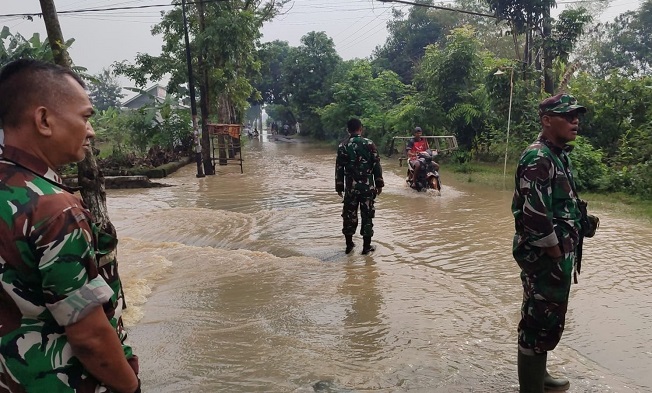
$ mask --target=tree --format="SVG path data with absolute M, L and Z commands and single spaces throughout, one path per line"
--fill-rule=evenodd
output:
M 202 154 L 206 174 L 213 173 L 208 139 L 207 121 L 214 120 L 224 123 L 240 123 L 251 96 L 257 94 L 250 82 L 259 71 L 260 66 L 255 54 L 256 46 L 261 36 L 260 29 L 265 21 L 271 20 L 288 0 L 225 0 L 218 2 L 212 2 L 188 5 L 190 44 L 190 49 L 193 56 L 193 70 L 196 86 L 200 92 L 200 107 L 202 111 Z M 116 71 L 129 77 L 139 86 L 144 86 L 148 80 L 159 81 L 167 75 L 170 79 L 167 89 L 169 93 L 180 93 L 185 90 L 182 86 L 187 85 L 188 73 L 185 61 L 185 49 L 181 6 L 177 5 L 170 11 L 165 13 L 160 23 L 154 26 L 151 33 L 163 35 L 164 43 L 160 57 L 139 53 L 134 64 L 128 64 L 124 61 L 116 64 Z M 209 118 L 212 112 L 216 114 L 214 119 Z
M 564 63 L 568 61 L 568 54 L 591 18 L 586 9 L 580 8 L 562 12 L 558 21 L 550 16 L 551 8 L 556 6 L 556 0 L 486 0 L 491 9 L 499 19 L 507 21 L 514 39 L 517 59 L 522 61 L 524 70 L 531 65 L 535 65 L 537 70 L 543 74 L 545 93 L 554 94 L 555 84 L 553 73 L 553 65 L 558 58 Z M 524 36 L 523 54 L 519 53 L 520 47 L 518 43 L 518 36 Z
M 411 83 L 414 75 L 413 68 L 423 56 L 428 45 L 443 41 L 448 33 L 457 23 L 457 16 L 451 12 L 438 12 L 422 6 L 412 6 L 406 16 L 401 10 L 393 10 L 393 19 L 387 23 L 389 34 L 384 45 L 376 48 L 373 55 L 375 67 L 391 70 L 398 74 L 402 82 L 407 84 Z M 433 0 L 423 0 L 422 4 L 433 5 Z
M 382 137 L 388 125 L 388 111 L 404 97 L 408 89 L 399 79 L 398 75 L 391 71 L 383 71 L 377 76 L 373 75 L 372 66 L 368 60 L 354 60 L 347 66 L 348 70 L 343 78 L 333 84 L 333 102 L 318 111 L 325 129 L 325 136 L 333 138 L 339 137 L 344 129 L 346 120 L 352 117 L 357 117 L 361 119 L 369 136 L 374 137 Z
M 119 108 L 121 105 L 120 100 L 125 96 L 121 93 L 122 88 L 114 77 L 109 69 L 103 69 L 101 72 L 93 76 L 89 84 L 89 95 L 95 108 L 101 111 L 106 110 L 109 108 Z
M 647 73 L 652 69 L 652 20 L 652 0 L 644 1 L 638 10 L 624 13 L 618 16 L 611 22 L 596 25 L 591 28 L 588 38 L 583 46 L 584 50 L 580 50 L 580 57 L 591 72 L 602 77 L 609 75 L 613 69 L 617 69 L 620 73 L 631 75 Z
M 284 82 L 283 65 L 287 58 L 290 51 L 289 42 L 276 40 L 274 41 L 262 44 L 257 53 L 261 63 L 260 76 L 259 81 L 253 85 L 261 94 L 263 100 L 266 104 L 289 105 L 288 93 L 285 88 Z
M 286 61 L 283 66 L 283 72 L 288 95 L 298 121 L 303 124 L 302 133 L 305 129 L 308 134 L 321 138 L 325 137 L 323 128 L 317 110 L 331 102 L 330 86 L 332 85 L 331 77 L 334 71 L 342 61 L 335 49 L 333 40 L 323 32 L 310 32 L 301 38 L 301 45 L 290 50 Z
M 446 45 L 441 49 L 434 45 L 428 47 L 415 77 L 415 83 L 420 93 L 421 99 L 437 105 L 440 109 L 433 112 L 447 115 L 434 119 L 430 119 L 432 126 L 447 129 L 455 133 L 460 145 L 470 149 L 478 131 L 481 127 L 486 104 L 483 90 L 478 89 L 481 80 L 482 60 L 479 41 L 474 37 L 474 31 L 469 28 L 457 28 L 447 38 Z

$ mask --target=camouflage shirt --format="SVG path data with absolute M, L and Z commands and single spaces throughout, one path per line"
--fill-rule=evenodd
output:
M 524 244 L 541 248 L 554 246 L 560 243 L 564 252 L 569 252 L 575 249 L 579 241 L 579 232 L 581 215 L 574 190 L 575 185 L 572 173 L 572 166 L 568 154 L 571 148 L 561 149 L 545 139 L 541 137 L 524 151 L 520 158 L 515 177 L 515 189 L 512 205 L 512 211 L 515 218 L 516 235 L 514 241 L 514 249 Z
M 63 328 L 82 319 L 95 307 L 102 306 L 110 322 L 121 340 L 125 354 L 133 368 L 137 369 L 136 358 L 124 343 L 126 336 L 122 326 L 121 316 L 124 300 L 114 255 L 117 239 L 109 234 L 101 233 L 93 223 L 89 212 L 78 197 L 65 187 L 57 173 L 37 158 L 10 146 L 6 146 L 0 158 L 0 392 L 96 393 L 109 391 L 84 369 L 81 363 L 73 354 Z
M 341 143 L 338 148 L 336 163 L 336 191 L 339 192 L 346 190 L 347 193 L 356 193 L 365 194 L 376 188 L 380 188 L 384 187 L 384 182 L 382 176 L 382 168 L 380 162 L 380 158 L 375 145 L 370 139 L 364 138 L 356 134 L 351 136 Z

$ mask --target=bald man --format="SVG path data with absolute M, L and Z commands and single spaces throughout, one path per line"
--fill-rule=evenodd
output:
M 0 72 L 0 119 L 4 133 L 4 145 L 0 154 L 0 393 L 10 392 L 89 393 L 111 392 L 128 393 L 140 392 L 137 359 L 125 342 L 126 336 L 121 319 L 124 297 L 116 263 L 107 253 L 115 248 L 116 238 L 100 231 L 80 199 L 64 185 L 56 170 L 59 166 L 83 160 L 95 133 L 89 121 L 94 112 L 83 82 L 76 74 L 59 66 L 32 60 L 19 60 L 6 65 Z

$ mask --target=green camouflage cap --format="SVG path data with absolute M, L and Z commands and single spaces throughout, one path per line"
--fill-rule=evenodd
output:
M 539 105 L 539 114 L 542 115 L 549 112 L 556 113 L 566 113 L 571 112 L 576 110 L 581 113 L 585 113 L 587 111 L 586 107 L 577 104 L 576 98 L 568 94 L 563 93 L 548 98 L 542 101 Z

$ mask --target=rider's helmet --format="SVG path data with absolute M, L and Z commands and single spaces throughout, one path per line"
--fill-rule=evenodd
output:
M 422 132 L 421 133 L 423 132 L 421 128 L 422 127 L 418 127 L 418 126 L 414 128 L 413 133 L 414 134 Z

